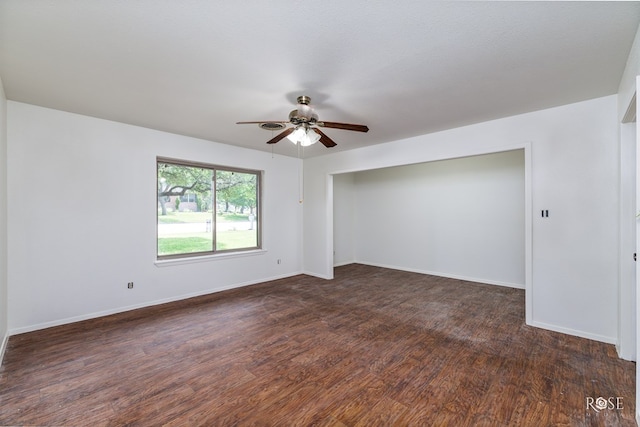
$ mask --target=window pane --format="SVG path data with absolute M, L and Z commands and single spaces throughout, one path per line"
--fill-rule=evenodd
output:
M 257 205 L 258 197 L 258 183 L 257 174 L 216 170 L 216 205 L 217 210 L 216 223 L 216 250 L 232 250 L 258 247 Z
M 213 171 L 209 169 L 158 162 L 158 212 L 157 216 L 158 256 L 213 251 L 213 218 L 212 193 Z

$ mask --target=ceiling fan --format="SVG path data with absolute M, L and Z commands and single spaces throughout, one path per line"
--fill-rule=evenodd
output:
M 319 129 L 319 127 L 339 129 L 362 132 L 368 132 L 368 127 L 364 125 L 322 121 L 318 120 L 318 115 L 310 105 L 311 99 L 310 97 L 304 95 L 297 97 L 297 108 L 290 112 L 288 121 L 251 121 L 237 122 L 237 124 L 258 124 L 260 128 L 272 131 L 286 129 L 267 142 L 267 144 L 274 144 L 286 137 L 295 144 L 299 143 L 303 146 L 309 146 L 319 141 L 327 147 L 332 147 L 337 145 L 335 142 Z M 287 124 L 293 125 L 293 127 L 287 128 Z

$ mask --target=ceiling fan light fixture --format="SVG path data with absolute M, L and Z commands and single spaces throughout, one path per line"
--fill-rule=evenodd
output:
M 291 133 L 287 137 L 292 143 L 296 144 L 300 143 L 303 147 L 312 145 L 319 141 L 320 135 L 311 129 L 304 126 L 299 126 Z
M 301 126 L 295 128 L 295 130 L 286 137 L 294 144 L 297 144 L 298 142 L 305 134 L 304 128 Z
M 306 136 L 308 143 L 307 145 L 312 145 L 316 143 L 320 140 L 321 136 L 317 133 L 311 128 L 310 127 L 307 131 Z

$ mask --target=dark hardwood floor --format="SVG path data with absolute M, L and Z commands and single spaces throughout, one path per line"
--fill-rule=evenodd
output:
M 300 276 L 11 337 L 0 374 L 0 425 L 120 426 L 124 425 L 213 426 L 549 426 L 634 425 L 635 364 L 618 359 L 614 346 L 526 326 L 524 322 L 524 291 L 360 265 L 337 268 L 335 281 Z M 598 409 L 595 398 L 620 397 L 617 408 Z

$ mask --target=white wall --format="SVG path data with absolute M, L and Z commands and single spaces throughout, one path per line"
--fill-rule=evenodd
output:
M 301 210 L 298 200 L 298 159 L 206 141 L 9 101 L 8 106 L 8 208 L 9 228 L 8 244 L 9 264 L 9 329 L 12 334 L 157 303 L 296 274 L 301 271 Z M 223 257 L 201 262 L 161 266 L 155 265 L 156 237 L 156 156 L 190 160 L 251 169 L 264 170 L 263 201 L 263 246 L 266 251 L 256 255 Z M 134 288 L 130 291 L 125 284 L 134 281 Z
M 636 360 L 636 262 L 633 255 L 636 251 L 636 224 L 637 220 L 636 197 L 636 122 L 620 123 L 620 205 L 619 214 L 620 222 L 619 239 L 620 243 L 619 252 L 619 294 L 618 339 L 616 343 L 617 352 L 620 357 L 627 360 Z
M 527 289 L 529 324 L 612 343 L 617 339 L 618 223 L 618 141 L 617 96 L 609 96 L 593 100 L 374 146 L 312 158 L 305 161 L 304 248 L 304 270 L 310 274 L 322 277 L 332 277 L 333 221 L 331 203 L 333 192 L 331 174 L 359 171 L 522 148 L 529 143 L 531 156 L 525 163 L 531 174 L 531 205 L 525 212 L 532 220 L 532 241 L 527 243 L 530 256 L 531 289 Z M 541 209 L 549 209 L 549 218 L 543 219 L 539 215 Z
M 618 121 L 621 122 L 636 91 L 636 78 L 640 73 L 640 28 L 639 28 L 634 39 L 620 83 L 618 91 Z
M 519 150 L 492 154 L 432 162 L 355 173 L 354 197 L 355 207 L 351 226 L 354 230 L 355 260 L 360 263 L 522 288 L 525 287 L 525 217 L 524 151 Z M 351 236 L 341 231 L 334 240 L 334 247 L 344 246 L 343 240 Z M 346 228 L 339 219 L 334 217 L 334 228 Z M 334 203 L 337 184 L 334 178 Z
M 636 123 L 621 124 L 620 147 L 620 207 L 619 216 L 620 220 L 619 279 L 619 309 L 618 326 L 619 334 L 617 343 L 617 350 L 620 357 L 629 360 L 636 360 L 635 336 L 636 332 L 635 324 L 636 320 L 635 309 L 636 289 L 636 263 L 632 257 L 636 250 L 636 172 Z
M 333 185 L 333 210 L 334 225 L 333 229 L 334 245 L 334 255 L 333 260 L 334 266 L 338 266 L 356 262 L 355 251 L 355 244 L 358 238 L 354 235 L 356 218 L 355 213 L 355 199 L 356 195 L 355 182 L 355 174 L 342 174 L 334 176 Z
M 0 365 L 1 365 L 8 338 L 8 329 L 7 264 L 7 160 L 7 123 L 6 118 L 7 102 L 1 78 L 0 80 Z
M 635 242 L 628 244 L 626 238 L 631 232 L 638 239 L 635 224 L 629 224 L 624 218 L 637 212 L 634 206 L 633 212 L 627 212 L 627 205 L 638 201 L 626 198 L 630 186 L 632 191 L 634 185 L 621 187 L 621 224 L 620 233 L 621 239 L 620 264 L 620 334 L 618 346 L 618 350 L 621 357 L 636 359 L 640 351 L 640 318 L 637 314 L 637 308 L 640 304 L 640 295 L 637 291 L 637 275 L 630 271 L 631 267 L 627 266 L 628 255 L 630 250 L 636 253 L 637 249 Z M 621 123 L 637 89 L 640 72 L 640 27 L 635 37 L 618 90 L 618 118 Z M 624 164 L 632 165 L 632 163 L 626 163 L 625 155 L 631 155 L 629 144 L 637 145 L 637 133 L 639 129 L 634 125 L 632 129 L 629 124 L 621 124 L 620 149 L 623 179 L 631 174 L 636 175 L 638 168 L 626 173 Z M 640 425 L 640 370 L 636 369 L 636 421 Z M 628 136 L 636 130 L 636 137 Z M 633 149 L 633 155 L 637 156 L 637 152 Z M 636 116 L 638 111 L 636 99 Z M 635 346 L 635 350 L 628 348 Z M 629 298 L 633 299 L 629 304 Z M 630 325 L 631 321 L 635 325 Z

